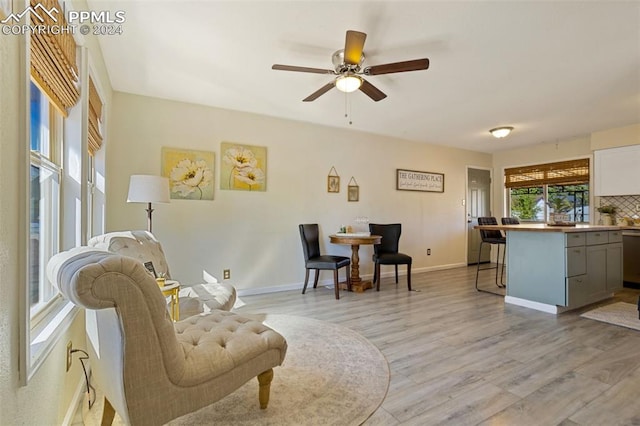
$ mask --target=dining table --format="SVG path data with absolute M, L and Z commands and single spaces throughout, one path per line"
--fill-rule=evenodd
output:
M 358 292 L 362 292 L 373 287 L 372 282 L 363 280 L 360 276 L 359 269 L 359 251 L 360 245 L 371 245 L 380 244 L 382 236 L 378 235 L 371 235 L 368 233 L 337 233 L 329 236 L 331 244 L 350 245 L 352 250 L 351 261 L 351 275 L 350 273 L 352 291 Z

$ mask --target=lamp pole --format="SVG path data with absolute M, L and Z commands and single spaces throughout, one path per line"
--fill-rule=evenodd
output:
M 152 233 L 152 212 L 154 211 L 152 207 L 152 203 L 150 202 L 148 203 L 148 207 L 146 210 L 148 214 L 148 232 L 151 233 Z

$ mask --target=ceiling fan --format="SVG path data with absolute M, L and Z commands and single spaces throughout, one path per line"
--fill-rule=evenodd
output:
M 384 99 L 387 95 L 363 78 L 362 75 L 369 76 L 429 69 L 429 60 L 425 58 L 371 66 L 361 67 L 365 57 L 363 50 L 366 34 L 349 29 L 346 33 L 345 47 L 332 55 L 332 61 L 334 65 L 334 70 L 275 64 L 271 68 L 277 70 L 336 75 L 335 79 L 302 100 L 306 102 L 313 101 L 334 87 L 344 92 L 352 92 L 359 89 L 376 102 Z

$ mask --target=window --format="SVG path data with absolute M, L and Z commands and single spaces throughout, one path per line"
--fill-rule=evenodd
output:
M 26 36 L 28 45 L 20 45 L 22 58 L 28 58 L 29 75 L 21 75 L 20 87 L 24 88 L 24 108 L 30 112 L 26 118 L 29 128 L 29 139 L 20 141 L 29 159 L 29 170 L 25 176 L 28 190 L 22 194 L 28 198 L 28 212 L 29 227 L 24 230 L 28 250 L 26 254 L 26 279 L 20 282 L 20 290 L 23 298 L 20 305 L 26 308 L 20 319 L 21 344 L 19 358 L 21 384 L 26 385 L 71 323 L 79 310 L 62 297 L 46 276 L 46 266 L 52 255 L 59 251 L 63 237 L 62 222 L 63 212 L 74 212 L 75 206 L 65 206 L 61 188 L 63 178 L 62 159 L 69 154 L 64 154 L 77 140 L 69 139 L 63 143 L 63 129 L 70 126 L 73 130 L 70 136 L 82 130 L 78 118 L 83 113 L 77 106 L 81 85 L 76 58 L 77 48 L 73 35 L 68 32 L 50 32 L 46 31 L 31 31 Z M 57 0 L 29 0 L 30 7 L 37 9 L 42 6 L 50 12 L 42 15 L 46 27 L 54 25 L 60 27 L 66 26 L 64 11 Z M 73 117 L 67 121 L 71 111 Z
M 28 277 L 24 294 L 28 304 L 28 311 L 21 323 L 25 328 L 25 344 L 20 351 L 20 373 L 21 383 L 24 385 L 43 362 L 64 329 L 73 319 L 78 310 L 62 296 L 46 277 L 46 266 L 51 256 L 59 251 L 61 230 L 61 188 L 63 141 L 63 119 L 57 108 L 53 108 L 49 99 L 35 84 L 30 83 L 28 96 L 30 113 L 29 120 L 30 134 L 29 147 L 30 151 L 29 194 Z
M 589 222 L 589 159 L 576 160 L 505 169 L 505 186 L 508 190 L 509 206 L 509 215 L 519 218 L 524 221 L 545 222 L 549 221 L 550 215 L 554 213 L 568 214 L 571 222 Z
M 50 107 L 48 98 L 32 83 L 30 87 L 30 138 L 30 201 L 29 216 L 30 220 L 29 257 L 29 307 L 32 327 L 37 325 L 39 319 L 46 314 L 47 308 L 56 299 L 58 292 L 47 280 L 45 271 L 46 265 L 51 256 L 58 252 L 60 232 L 60 179 L 61 175 L 60 160 L 62 149 L 62 118 L 56 110 Z

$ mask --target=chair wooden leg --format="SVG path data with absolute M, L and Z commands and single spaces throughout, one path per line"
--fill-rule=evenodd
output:
M 407 279 L 408 291 L 410 291 L 412 290 L 411 283 L 411 264 L 410 262 L 407 266 Z
M 306 269 L 305 272 L 305 277 L 304 284 L 302 292 L 302 294 L 305 294 L 308 283 L 309 275 L 309 269 Z
M 333 271 L 334 277 L 334 283 L 335 297 L 338 301 L 339 299 L 339 286 L 338 273 L 338 269 L 334 269 Z
M 268 405 L 270 396 L 270 385 L 272 381 L 274 373 L 273 374 L 273 369 L 270 369 L 258 375 L 257 377 L 259 384 L 259 401 L 261 409 L 266 409 Z
M 398 280 L 398 266 L 396 263 L 395 268 L 395 281 L 397 285 L 399 281 Z
M 101 422 L 101 426 L 108 426 L 112 425 L 114 417 L 115 417 L 115 411 L 113 407 L 106 397 L 104 399 L 104 404 L 102 417 Z
M 346 273 L 347 289 L 350 293 L 352 290 L 352 285 L 350 275 L 350 266 L 348 265 L 346 266 L 345 267 Z
M 380 291 L 380 284 L 381 278 L 380 267 L 380 263 L 376 263 L 375 266 L 376 273 L 377 277 L 376 286 L 376 291 Z
M 317 288 L 319 277 L 319 269 L 315 269 L 314 285 L 313 288 Z

